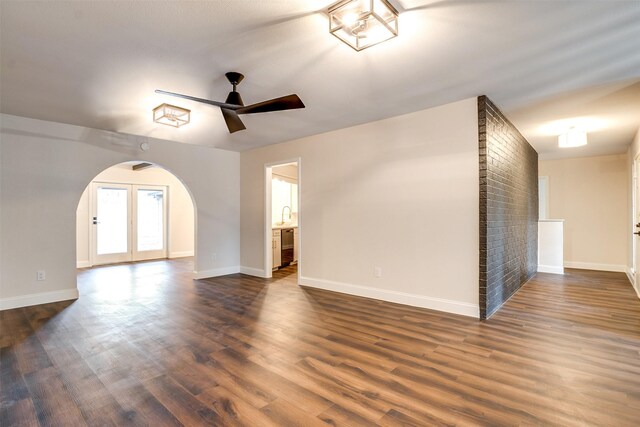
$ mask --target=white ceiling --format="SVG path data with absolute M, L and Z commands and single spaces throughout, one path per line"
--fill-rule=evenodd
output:
M 603 154 L 623 151 L 640 125 L 640 1 L 538 1 L 406 0 L 392 1 L 400 11 L 400 37 L 358 53 L 328 34 L 327 8 L 333 1 L 319 0 L 115 1 L 0 1 L 0 110 L 4 113 L 240 151 L 388 117 L 486 93 L 512 120 L 543 157 Z M 296 92 L 308 107 L 302 110 L 243 116 L 247 130 L 229 135 L 218 108 L 154 94 L 155 88 L 223 101 L 230 88 L 223 73 L 237 70 L 246 76 L 239 89 L 246 104 Z M 550 122 L 577 117 L 601 118 L 587 148 L 559 152 L 547 126 Z M 151 109 L 164 101 L 192 109 L 192 123 L 178 130 L 151 122 Z

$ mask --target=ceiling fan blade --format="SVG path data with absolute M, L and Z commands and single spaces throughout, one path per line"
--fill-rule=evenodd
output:
M 242 130 L 246 129 L 246 128 L 236 112 L 232 110 L 224 108 L 220 108 L 230 133 L 233 133 Z
M 235 110 L 239 114 L 248 114 L 268 112 L 287 110 L 305 108 L 305 106 L 301 100 L 297 95 L 293 94 L 277 98 L 238 108 Z
M 181 94 L 160 90 L 155 90 L 156 93 L 173 96 L 182 98 L 194 101 L 224 108 L 231 110 L 235 110 L 239 108 L 239 105 L 229 104 L 221 102 L 210 100 L 194 97 L 187 95 Z

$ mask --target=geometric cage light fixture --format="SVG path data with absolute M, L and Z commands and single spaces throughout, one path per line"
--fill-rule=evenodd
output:
M 190 122 L 190 110 L 170 104 L 164 103 L 153 109 L 153 120 L 154 122 L 178 128 Z
M 365 49 L 395 37 L 398 35 L 398 11 L 386 0 L 342 0 L 329 8 L 328 12 L 330 20 L 330 33 L 338 38 L 357 51 Z

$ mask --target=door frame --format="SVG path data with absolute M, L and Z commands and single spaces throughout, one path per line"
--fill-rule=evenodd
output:
M 298 243 L 297 280 L 297 284 L 301 284 L 303 260 L 302 248 L 303 230 L 302 200 L 301 195 L 302 181 L 301 176 L 302 164 L 301 157 L 289 159 L 264 164 L 265 190 L 265 197 L 264 204 L 265 208 L 264 223 L 264 278 L 272 278 L 273 253 L 272 244 L 272 180 L 272 168 L 278 166 L 294 163 L 298 164 L 297 166 L 298 218 Z
M 169 238 L 168 234 L 169 214 L 168 204 L 169 192 L 169 188 L 164 185 L 148 184 L 150 185 L 102 181 L 92 181 L 90 184 L 88 198 L 89 208 L 88 212 L 89 216 L 89 267 L 125 262 L 135 262 L 156 259 L 167 258 L 168 254 Z M 93 217 L 97 216 L 97 201 L 95 198 L 97 187 L 116 188 L 127 189 L 128 195 L 127 199 L 128 205 L 128 225 L 127 238 L 128 252 L 120 256 L 116 256 L 104 262 L 97 260 L 97 229 L 93 223 Z M 155 190 L 160 189 L 164 192 L 163 203 L 163 249 L 147 256 L 139 256 L 149 251 L 137 252 L 137 232 L 133 228 L 134 217 L 137 220 L 137 199 L 137 189 L 148 189 Z M 194 233 L 196 225 L 194 219 Z
M 631 181 L 632 189 L 632 208 L 630 228 L 632 234 L 640 229 L 636 230 L 635 224 L 640 222 L 640 215 L 638 215 L 639 203 L 638 185 L 640 184 L 638 170 L 640 167 L 640 154 L 639 152 L 633 160 L 632 167 Z M 632 235 L 632 261 L 630 270 L 628 276 L 639 297 L 640 297 L 637 286 L 640 279 L 637 277 L 639 272 L 639 267 L 637 258 L 640 250 L 640 236 Z

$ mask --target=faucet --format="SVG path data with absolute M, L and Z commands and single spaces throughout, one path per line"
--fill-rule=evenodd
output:
M 291 220 L 291 208 L 288 206 L 284 206 L 282 210 L 282 213 L 281 224 L 283 224 L 285 223 L 284 219 L 284 215 L 285 209 L 289 208 L 289 220 Z

